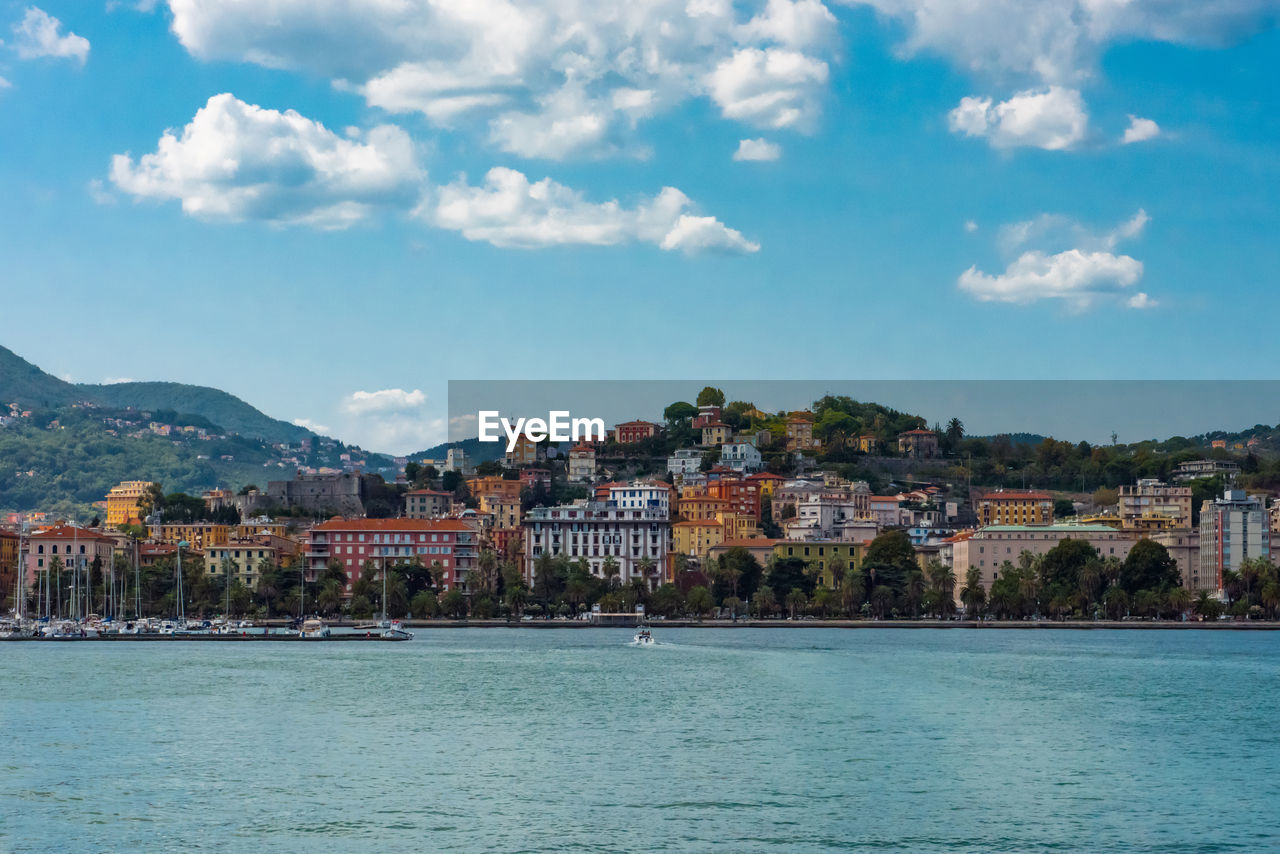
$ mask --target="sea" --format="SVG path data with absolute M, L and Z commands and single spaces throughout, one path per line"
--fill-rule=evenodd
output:
M 1035 631 L 896 629 L 665 629 L 657 623 L 653 647 L 634 647 L 630 629 L 421 629 L 406 643 L 0 643 L 0 852 L 611 852 L 690 851 L 763 852 L 1257 852 L 1280 848 L 1280 633 L 1223 631 Z

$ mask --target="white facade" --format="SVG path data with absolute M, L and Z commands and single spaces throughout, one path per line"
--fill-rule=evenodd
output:
M 532 508 L 526 516 L 524 527 L 524 567 L 527 584 L 534 585 L 537 561 L 544 555 L 565 556 L 571 561 L 585 560 L 593 575 L 603 578 L 605 561 L 611 558 L 618 563 L 620 582 L 625 584 L 636 578 L 644 578 L 655 588 L 664 579 L 671 534 L 669 516 L 665 510 L 619 508 L 612 501 Z M 640 562 L 646 558 L 653 563 L 653 573 L 647 577 L 640 570 Z
M 664 484 L 657 484 L 644 481 L 634 481 L 630 483 L 610 485 L 608 503 L 616 508 L 629 510 L 634 509 L 656 510 L 666 517 L 670 516 L 670 488 Z
M 751 473 L 758 471 L 762 468 L 762 456 L 759 450 L 752 444 L 748 442 L 733 442 L 724 444 L 721 449 L 721 464 L 738 472 Z
M 596 471 L 596 456 L 594 448 L 588 447 L 575 447 L 569 451 L 567 471 L 568 481 L 577 483 L 588 482 L 594 479 Z
M 682 476 L 700 472 L 702 457 L 701 452 L 695 449 L 680 449 L 668 458 L 667 468 L 673 475 Z

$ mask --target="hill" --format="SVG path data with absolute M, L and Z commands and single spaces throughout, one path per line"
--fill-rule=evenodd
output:
M 306 429 L 266 415 L 233 395 L 214 388 L 170 382 L 131 382 L 105 385 L 69 383 L 51 375 L 0 345 L 0 403 L 17 403 L 25 407 L 39 409 L 56 409 L 78 402 L 89 402 L 105 408 L 147 411 L 164 410 L 202 418 L 226 432 L 268 442 L 294 443 L 315 435 Z

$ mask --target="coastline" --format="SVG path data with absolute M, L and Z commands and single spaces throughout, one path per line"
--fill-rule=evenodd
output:
M 650 629 L 675 628 L 737 629 L 751 628 L 782 629 L 826 628 L 837 629 L 889 629 L 1058 630 L 1191 630 L 1270 631 L 1280 630 L 1280 621 L 1221 621 L 1217 622 L 1173 621 L 1024 621 L 897 620 L 705 620 L 675 619 L 648 622 Z M 418 629 L 441 628 L 455 629 L 498 628 L 565 629 L 612 628 L 633 628 L 635 624 L 601 626 L 581 621 L 545 621 L 517 622 L 501 620 L 433 620 L 425 621 L 405 620 L 405 627 Z

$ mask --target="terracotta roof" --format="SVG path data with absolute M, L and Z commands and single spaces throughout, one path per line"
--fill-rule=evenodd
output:
M 780 539 L 766 538 L 761 537 L 757 538 L 726 540 L 714 548 L 732 548 L 736 547 L 751 548 L 771 548 L 784 540 Z
M 749 480 L 759 480 L 768 479 L 781 480 L 786 481 L 785 477 L 773 473 L 765 472 L 750 474 L 746 479 Z
M 362 518 L 348 519 L 336 517 L 312 528 L 311 531 L 388 531 L 411 532 L 472 531 L 472 527 L 459 520 L 451 519 L 425 520 L 401 518 L 391 519 L 368 519 Z
M 1040 491 L 997 491 L 983 494 L 979 500 L 983 501 L 994 500 L 1050 500 L 1052 497 L 1049 493 Z
M 50 528 L 34 532 L 29 537 L 33 539 L 46 539 L 96 541 L 115 543 L 114 539 L 96 531 L 65 524 L 59 524 Z
M 412 490 L 406 493 L 408 495 L 436 495 L 451 496 L 453 493 L 447 491 L 426 489 L 420 489 L 418 490 Z
M 689 520 L 676 523 L 671 527 L 693 527 L 697 526 L 708 527 L 722 527 L 722 523 L 714 520 L 703 520 L 699 521 L 693 520 Z
M 934 431 L 917 428 L 909 431 L 905 431 L 899 435 L 903 436 L 908 435 L 936 435 Z

